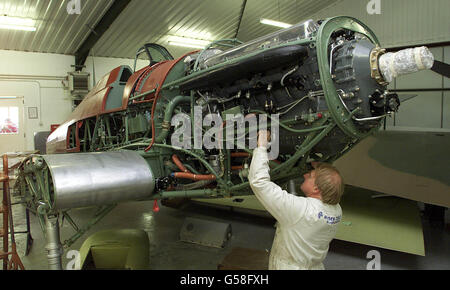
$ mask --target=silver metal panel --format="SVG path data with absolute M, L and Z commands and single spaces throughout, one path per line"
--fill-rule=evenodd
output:
M 133 200 L 138 200 L 147 198 L 153 193 L 155 186 L 155 179 L 151 170 L 145 159 L 135 152 L 131 151 L 122 151 L 118 152 L 52 155 L 43 156 L 51 172 L 55 193 L 53 199 L 55 209 L 77 208 L 113 204 L 119 202 Z

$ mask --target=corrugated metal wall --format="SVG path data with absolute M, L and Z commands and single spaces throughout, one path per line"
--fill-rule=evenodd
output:
M 381 14 L 376 14 L 370 15 L 366 9 L 371 0 L 341 0 L 325 8 L 313 15 L 313 19 L 318 19 L 340 15 L 351 16 L 360 20 L 369 26 L 378 36 L 381 42 L 384 47 L 390 47 L 450 41 L 450 0 L 444 0 L 372 0 L 372 3 L 379 2 L 381 7 Z
M 0 30 L 0 49 L 11 50 L 65 54 L 73 54 L 84 41 L 90 33 L 89 27 L 94 27 L 103 16 L 113 2 L 112 0 L 86 0 L 82 2 L 81 11 L 81 15 L 68 15 L 67 8 L 68 1 L 46 0 L 9 0 L 7 1 L 0 1 L 0 14 L 3 14 L 14 17 L 28 17 L 36 20 L 37 32 L 32 32 L 12 30 Z
M 263 25 L 259 22 L 261 18 L 268 18 L 294 24 L 304 20 L 309 19 L 309 15 L 336 1 L 334 0 L 250 0 L 246 1 L 242 0 L 200 0 L 142 1 L 135 0 L 131 2 L 111 26 L 109 30 L 102 36 L 94 48 L 95 55 L 109 57 L 128 57 L 132 58 L 139 47 L 146 42 L 155 42 L 167 47 L 174 56 L 178 57 L 192 50 L 184 48 L 169 46 L 168 41 L 169 36 L 181 36 L 209 40 L 237 38 L 245 42 L 276 31 L 280 28 Z M 241 11 L 244 2 L 246 6 L 240 25 Z
M 234 37 L 237 27 L 240 8 L 242 4 L 241 0 L 224 1 L 220 0 L 198 0 L 186 1 L 182 0 L 162 1 L 138 1 L 134 0 L 128 5 L 94 47 L 94 51 L 96 56 L 134 58 L 136 51 L 144 44 L 148 42 L 155 42 L 167 47 L 174 56 L 178 57 L 194 49 L 187 49 L 169 46 L 167 42 L 169 36 L 180 36 L 210 40 Z
M 294 24 L 308 18 L 312 14 L 337 0 L 189 0 L 133 0 L 124 10 L 96 44 L 91 53 L 96 56 L 125 58 L 134 58 L 136 52 L 145 42 L 155 42 L 167 47 L 176 58 L 192 50 L 192 49 L 168 46 L 168 36 L 181 36 L 209 40 L 209 41 L 236 37 L 245 42 L 280 29 L 258 23 L 261 17 L 269 18 Z M 18 17 L 28 17 L 36 20 L 37 31 L 33 32 L 6 30 L 0 30 L 0 49 L 65 54 L 74 54 L 90 33 L 90 27 L 94 28 L 113 3 L 113 0 L 83 0 L 79 2 L 81 6 L 80 14 L 69 15 L 67 11 L 68 0 L 0 0 L 0 14 Z M 241 10 L 246 3 L 245 11 L 241 19 Z
M 295 24 L 310 19 L 310 15 L 337 1 L 335 0 L 281 0 L 277 1 L 273 0 L 248 0 L 246 6 L 238 36 L 239 39 L 245 42 L 274 32 L 281 28 L 261 24 L 259 19 L 264 18 L 280 21 L 291 24 Z

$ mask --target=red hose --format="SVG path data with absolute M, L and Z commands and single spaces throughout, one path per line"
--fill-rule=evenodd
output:
M 172 173 L 175 178 L 183 179 L 187 179 L 197 181 L 212 180 L 216 180 L 216 176 L 214 175 L 197 175 L 190 172 L 183 164 L 180 160 L 177 155 L 173 154 L 172 159 L 173 161 L 176 165 L 182 172 Z
M 180 173 L 175 173 L 172 175 L 176 178 L 183 179 L 187 179 L 195 181 L 212 180 L 216 180 L 216 176 L 214 175 L 196 175 L 192 173 L 184 173 L 178 172 Z
M 182 163 L 178 157 L 177 155 L 173 155 L 172 158 L 172 160 L 180 170 L 184 173 L 191 173 Z

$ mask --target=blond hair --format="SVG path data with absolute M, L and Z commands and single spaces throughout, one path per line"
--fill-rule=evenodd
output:
M 339 171 L 333 166 L 325 163 L 321 163 L 316 166 L 315 173 L 315 181 L 316 185 L 320 191 L 322 196 L 322 201 L 327 204 L 334 205 L 339 204 L 344 193 L 344 188 L 345 186 L 344 181 Z

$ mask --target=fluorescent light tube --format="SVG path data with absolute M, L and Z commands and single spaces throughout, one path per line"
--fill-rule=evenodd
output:
M 0 24 L 0 29 L 6 29 L 15 30 L 32 31 L 36 31 L 36 28 L 34 27 L 21 26 L 13 25 L 8 25 Z
M 202 40 L 198 39 L 190 38 L 175 36 L 170 36 L 168 40 L 169 41 L 169 45 L 180 46 L 184 47 L 197 48 L 205 48 L 209 43 L 210 45 L 210 41 Z
M 169 45 L 176 46 L 192 48 L 198 48 L 203 49 L 207 46 L 206 45 L 204 46 L 197 44 L 181 43 L 182 42 L 169 41 Z
M 15 99 L 18 97 L 14 96 L 0 96 L 0 99 Z
M 1 16 L 0 17 L 0 29 L 25 30 L 23 31 L 36 31 L 35 22 L 33 19 L 27 18 L 11 17 L 3 15 Z
M 268 19 L 266 19 L 262 18 L 261 20 L 260 18 L 260 23 L 263 24 L 279 27 L 284 28 L 288 28 L 293 26 L 293 25 L 281 22 Z

